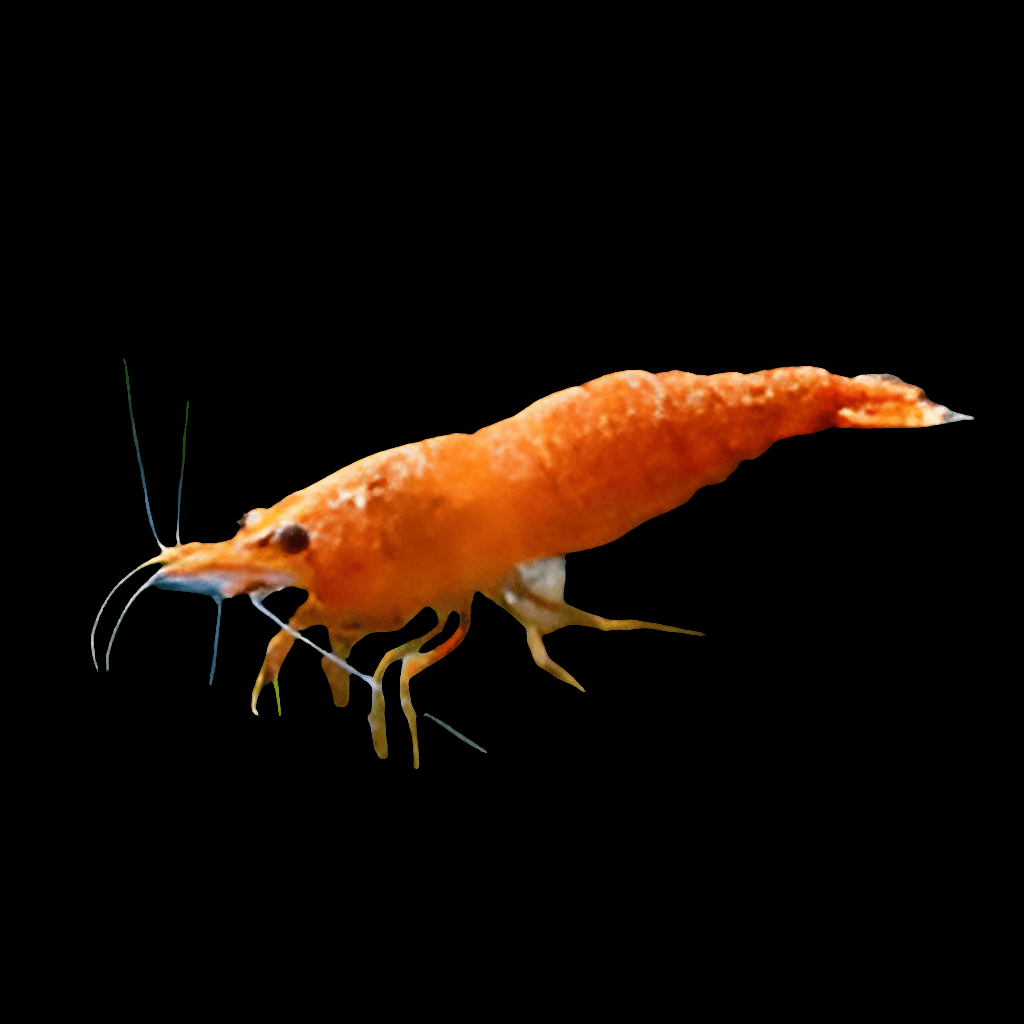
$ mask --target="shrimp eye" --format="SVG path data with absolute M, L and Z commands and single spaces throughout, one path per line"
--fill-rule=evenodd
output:
M 309 543 L 309 536 L 304 528 L 296 524 L 288 524 L 279 530 L 276 537 L 277 544 L 287 553 L 296 553 L 306 548 Z

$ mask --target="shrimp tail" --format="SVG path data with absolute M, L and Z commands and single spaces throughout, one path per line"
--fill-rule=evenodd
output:
M 673 371 L 658 375 L 631 372 L 612 375 L 533 406 L 520 415 L 529 436 L 551 438 L 574 437 L 568 423 L 586 423 L 594 434 L 605 435 L 586 449 L 596 454 L 547 460 L 561 467 L 560 485 L 553 490 L 560 506 L 568 493 L 609 511 L 590 536 L 581 526 L 586 516 L 565 517 L 548 536 L 549 549 L 575 550 L 604 543 L 654 515 L 685 502 L 698 487 L 723 481 L 743 460 L 756 458 L 779 439 L 817 432 L 832 426 L 861 428 L 920 427 L 972 419 L 928 400 L 922 390 L 885 373 L 846 378 L 815 367 L 790 367 L 750 374 L 726 373 L 705 377 Z M 516 618 L 526 629 L 527 642 L 536 665 L 558 679 L 582 691 L 581 683 L 548 656 L 543 636 L 567 625 L 583 625 L 602 630 L 652 629 L 703 636 L 697 631 L 638 620 L 611 620 L 575 608 L 564 601 L 565 557 L 559 554 L 523 560 L 484 593 Z M 626 441 L 607 424 L 633 421 Z M 650 504 L 639 515 L 634 511 L 646 497 Z M 650 488 L 649 480 L 661 478 L 662 485 Z
M 972 416 L 955 412 L 926 398 L 921 388 L 907 384 L 891 374 L 866 374 L 851 378 L 833 376 L 837 393 L 844 402 L 835 414 L 834 425 L 838 427 L 871 428 L 918 427 L 938 425 L 965 420 L 973 420 Z

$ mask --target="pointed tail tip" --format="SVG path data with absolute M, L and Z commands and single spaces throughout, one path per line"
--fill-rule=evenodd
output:
M 971 421 L 975 418 L 970 415 L 958 413 L 947 409 L 943 415 L 941 422 L 943 424 L 961 421 Z

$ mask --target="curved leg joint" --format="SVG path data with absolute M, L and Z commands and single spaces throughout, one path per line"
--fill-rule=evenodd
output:
M 565 556 L 551 556 L 519 564 L 494 588 L 486 592 L 486 596 L 505 609 L 525 627 L 530 650 L 536 665 L 559 679 L 583 691 L 583 687 L 573 677 L 550 658 L 543 643 L 543 636 L 569 625 L 581 625 L 605 631 L 648 629 L 702 636 L 701 632 L 639 620 L 611 620 L 591 614 L 569 605 L 564 601 Z
M 282 663 L 294 643 L 294 636 L 281 629 L 271 640 L 267 649 L 267 653 L 253 689 L 251 699 L 251 709 L 254 715 L 259 715 L 256 706 L 260 692 L 267 683 L 276 683 Z
M 537 666 L 551 674 L 556 678 L 573 686 L 582 692 L 586 691 L 574 677 L 551 659 L 543 642 L 542 635 L 536 627 L 526 626 L 527 641 L 534 660 Z

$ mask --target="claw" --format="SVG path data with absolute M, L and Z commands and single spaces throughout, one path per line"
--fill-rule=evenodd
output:
M 258 698 L 267 681 L 262 670 L 253 689 L 251 699 L 251 710 L 254 715 L 260 716 L 256 706 Z M 281 716 L 281 709 L 279 683 L 277 678 L 274 678 L 269 681 L 273 684 L 277 701 L 277 705 L 278 715 Z
M 259 716 L 259 713 L 256 706 L 259 695 L 262 689 L 265 684 L 262 672 L 261 672 L 254 686 L 251 697 L 251 710 L 254 715 Z

